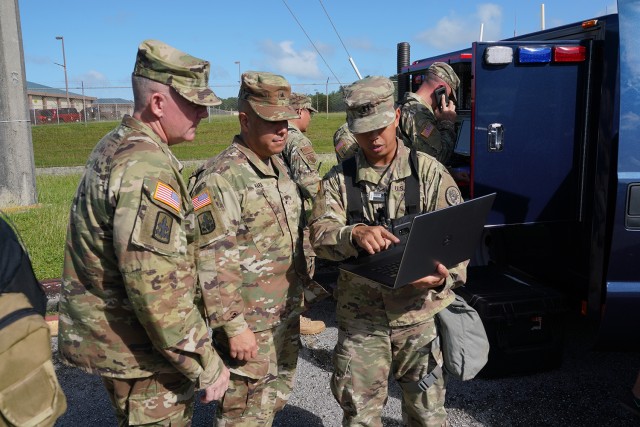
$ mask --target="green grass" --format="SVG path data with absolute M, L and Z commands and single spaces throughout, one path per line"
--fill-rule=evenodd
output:
M 95 145 L 102 137 L 116 126 L 118 122 L 93 122 L 88 124 L 74 123 L 55 125 L 42 125 L 32 127 L 32 138 L 34 150 L 35 167 L 78 166 L 83 165 Z M 196 138 L 193 142 L 185 143 L 173 146 L 172 150 L 180 160 L 203 160 L 219 153 L 232 141 L 234 135 L 240 132 L 237 116 L 215 116 L 206 119 L 199 125 Z M 333 132 L 345 122 L 345 113 L 332 113 L 328 115 L 321 113 L 315 115 L 306 134 L 312 142 L 317 153 L 333 153 Z
M 62 269 L 63 252 L 70 207 L 80 176 L 76 174 L 61 176 L 39 176 L 35 179 L 38 190 L 38 205 L 23 209 L 11 209 L 6 212 L 16 227 L 28 250 L 37 278 L 41 280 L 60 277 Z
M 75 174 L 63 176 L 38 175 L 36 181 L 38 196 L 38 205 L 29 208 L 5 209 L 9 217 L 15 224 L 29 251 L 36 276 L 41 280 L 61 277 L 63 254 L 70 205 L 81 175 Z M 117 122 L 88 123 L 90 124 L 75 123 L 56 125 L 44 125 L 32 127 L 32 137 L 36 167 L 83 166 L 89 154 L 99 139 L 116 126 Z M 172 147 L 172 150 L 180 160 L 204 160 L 222 151 L 232 140 L 233 136 L 239 132 L 238 117 L 211 117 L 200 124 L 196 140 L 190 143 L 184 143 Z M 345 120 L 344 113 L 332 113 L 328 115 L 321 113 L 314 117 L 306 134 L 312 142 L 317 153 L 333 153 L 333 133 Z M 336 161 L 323 162 L 320 171 L 321 177 Z M 193 168 L 185 168 L 185 177 L 192 172 Z

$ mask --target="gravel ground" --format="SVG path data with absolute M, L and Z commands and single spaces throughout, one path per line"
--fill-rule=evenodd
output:
M 628 393 L 640 367 L 638 355 L 634 353 L 600 352 L 589 349 L 592 335 L 579 319 L 568 319 L 564 358 L 562 368 L 542 373 L 497 379 L 479 379 L 463 382 L 453 380 L 449 383 L 446 404 L 452 426 L 639 426 L 640 419 L 630 414 L 618 403 L 618 399 Z M 327 329 L 319 335 L 303 337 L 303 347 L 300 355 L 295 388 L 288 405 L 276 418 L 274 426 L 340 426 L 341 411 L 333 399 L 328 385 L 331 371 L 331 352 L 337 338 L 334 305 L 332 299 L 313 305 L 308 315 L 312 318 L 326 321 Z M 59 364 L 56 358 L 57 373 L 68 400 L 68 412 L 57 421 L 56 426 L 96 426 L 115 425 L 109 402 L 99 378 Z M 383 413 L 383 425 L 388 426 L 401 426 L 400 391 L 396 384 L 392 383 L 387 404 Z M 193 426 L 211 426 L 215 404 L 203 405 L 197 403 Z M 52 342 L 55 351 L 58 341 L 54 338 Z
M 640 419 L 629 413 L 619 403 L 619 399 L 628 394 L 640 367 L 640 359 L 637 353 L 603 352 L 592 349 L 593 333 L 581 319 L 568 318 L 567 323 L 563 363 L 559 369 L 534 374 L 495 379 L 476 379 L 465 382 L 453 380 L 449 382 L 446 400 L 450 425 L 455 426 L 583 426 L 587 427 L 606 426 L 640 426 Z M 307 315 L 312 318 L 326 321 L 327 329 L 319 335 L 303 337 L 295 388 L 287 406 L 276 418 L 274 427 L 292 426 L 297 427 L 340 426 L 342 414 L 329 389 L 332 364 L 331 353 L 337 339 L 334 300 L 326 300 L 313 306 Z M 57 375 L 67 397 L 68 409 L 55 426 L 101 426 L 116 425 L 109 401 L 99 378 L 60 364 L 56 356 L 57 338 L 52 338 Z M 383 425 L 388 426 L 402 426 L 399 387 L 391 380 L 388 402 L 383 411 Z M 215 404 L 203 405 L 197 403 L 193 423 L 194 427 L 212 425 Z M 58 175 L 82 172 L 82 167 L 62 168 L 37 168 L 37 174 Z M 333 154 L 319 156 L 321 161 L 336 162 Z M 185 166 L 196 166 L 200 161 L 185 161 Z

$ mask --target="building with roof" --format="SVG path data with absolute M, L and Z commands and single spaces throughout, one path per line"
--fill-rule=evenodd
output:
M 119 120 L 126 114 L 133 114 L 133 101 L 120 98 L 99 98 L 69 91 L 67 100 L 67 91 L 27 81 L 27 95 L 32 123 L 36 124 L 52 122 L 59 122 L 61 116 L 58 112 L 74 109 L 79 113 L 79 119 L 72 121 L 99 120 Z

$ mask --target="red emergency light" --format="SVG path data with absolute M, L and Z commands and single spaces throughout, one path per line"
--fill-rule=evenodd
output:
M 580 62 L 585 61 L 586 57 L 586 48 L 583 46 L 555 46 L 553 52 L 553 58 L 554 62 Z
M 461 53 L 460 55 L 460 59 L 471 59 L 472 57 L 472 53 Z

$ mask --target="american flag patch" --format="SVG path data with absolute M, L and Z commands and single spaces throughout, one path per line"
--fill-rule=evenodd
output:
M 195 211 L 196 211 L 206 206 L 211 204 L 212 202 L 210 197 L 208 191 L 204 191 L 204 192 L 196 196 L 192 199 L 192 203 Z
M 431 134 L 434 129 L 434 125 L 430 123 L 428 123 L 421 133 L 421 134 L 424 138 L 428 138 Z
M 158 182 L 154 193 L 153 198 L 173 208 L 176 212 L 180 212 L 180 198 L 176 192 L 168 185 L 162 182 Z
M 341 139 L 335 147 L 335 151 L 338 152 L 341 150 L 345 143 L 345 141 Z

